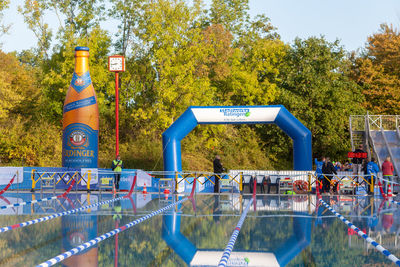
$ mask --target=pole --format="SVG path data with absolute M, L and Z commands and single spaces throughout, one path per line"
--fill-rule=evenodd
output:
M 115 72 L 115 114 L 116 132 L 116 156 L 119 155 L 119 87 L 119 73 L 117 72 Z
M 115 248 L 114 263 L 114 267 L 118 267 L 118 245 L 119 241 L 118 240 L 118 232 L 115 237 Z M 118 220 L 116 220 L 115 225 L 116 229 L 120 227 L 119 226 Z

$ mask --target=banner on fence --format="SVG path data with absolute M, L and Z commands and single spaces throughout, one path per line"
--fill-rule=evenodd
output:
M 23 167 L 0 167 L 0 185 L 7 185 L 16 174 L 13 184 L 22 183 L 23 181 Z
M 152 176 L 145 172 L 141 170 L 137 170 L 137 186 L 141 186 L 140 187 L 144 186 L 145 183 L 147 187 L 153 186 L 152 185 Z
M 80 173 L 81 177 L 83 177 L 82 182 L 81 180 L 81 185 L 85 186 L 86 184 L 87 186 L 87 182 L 89 179 L 89 173 L 90 175 L 90 185 L 97 185 L 98 183 L 98 169 L 96 168 L 81 168 Z

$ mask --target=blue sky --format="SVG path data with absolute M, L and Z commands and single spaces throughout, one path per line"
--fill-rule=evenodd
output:
M 250 12 L 252 16 L 259 14 L 264 14 L 270 18 L 273 25 L 278 28 L 277 31 L 281 36 L 282 40 L 289 43 L 296 37 L 305 38 L 312 36 L 317 36 L 324 35 L 328 41 L 333 41 L 338 38 L 342 45 L 348 50 L 355 50 L 364 46 L 368 36 L 378 31 L 381 23 L 393 24 L 397 29 L 400 24 L 400 0 L 282 0 L 250 0 Z M 23 21 L 22 17 L 16 10 L 18 5 L 22 5 L 23 0 L 11 0 L 11 8 L 5 11 L 5 15 L 4 22 L 13 24 L 10 35 L 3 36 L 0 40 L 3 44 L 3 51 L 8 52 L 16 50 L 19 51 L 33 47 L 37 43 L 34 34 L 28 30 Z M 58 22 L 54 16 L 48 16 L 46 21 L 57 28 Z M 109 30 L 113 30 L 111 23 L 104 22 L 104 27 Z

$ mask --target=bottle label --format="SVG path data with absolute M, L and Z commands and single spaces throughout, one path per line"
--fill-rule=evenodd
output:
M 66 127 L 63 132 L 63 140 L 62 163 L 62 167 L 85 168 L 98 168 L 98 131 L 93 129 L 87 125 L 80 123 L 75 123 Z
M 96 100 L 95 96 L 93 96 L 91 97 L 79 100 L 69 103 L 65 105 L 63 111 L 64 113 L 72 110 L 88 106 L 96 104 Z
M 87 71 L 81 76 L 78 75 L 74 72 L 71 82 L 70 86 L 76 90 L 79 94 L 81 92 L 91 84 L 91 79 L 89 71 Z

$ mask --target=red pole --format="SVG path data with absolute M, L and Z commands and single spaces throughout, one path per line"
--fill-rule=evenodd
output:
M 253 198 L 255 198 L 257 189 L 257 183 L 256 176 L 253 181 Z
M 115 72 L 115 111 L 116 129 L 116 156 L 119 155 L 119 87 L 119 77 L 118 72 Z
M 115 248 L 114 263 L 114 267 L 118 267 L 118 242 L 119 244 L 118 239 L 118 232 L 115 237 Z M 115 223 L 115 227 L 117 228 L 119 227 L 118 220 Z
M 252 194 L 253 199 L 253 203 L 254 211 L 256 211 L 256 199 L 257 183 L 257 179 L 255 175 L 253 183 L 253 196 Z

